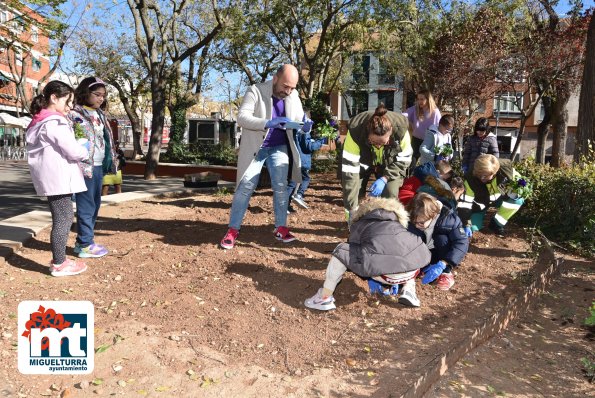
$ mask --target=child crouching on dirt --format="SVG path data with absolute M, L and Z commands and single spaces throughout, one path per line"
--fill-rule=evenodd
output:
M 461 263 L 467 253 L 469 245 L 469 240 L 465 232 L 464 227 L 457 213 L 457 201 L 464 191 L 464 183 L 462 177 L 452 177 L 450 186 L 440 179 L 431 176 L 426 179 L 426 184 L 419 188 L 418 193 L 410 204 L 411 217 L 413 221 L 415 209 L 432 206 L 431 200 L 435 200 L 440 208 L 436 221 L 432 229 L 431 236 L 427 238 L 432 257 L 430 265 L 422 269 L 423 275 L 422 284 L 432 283 L 436 279 L 436 287 L 441 290 L 448 290 L 455 284 L 453 269 Z
M 419 273 L 419 269 L 428 264 L 431 258 L 429 250 L 422 238 L 407 230 L 409 217 L 402 204 L 395 199 L 371 198 L 361 204 L 353 216 L 348 243 L 340 243 L 333 252 L 326 271 L 326 279 L 323 285 L 314 296 L 305 300 L 305 306 L 309 308 L 326 311 L 336 308 L 333 294 L 336 287 L 341 280 L 345 272 L 349 270 L 364 278 L 381 278 L 382 283 L 396 285 L 412 279 L 415 287 L 415 276 Z

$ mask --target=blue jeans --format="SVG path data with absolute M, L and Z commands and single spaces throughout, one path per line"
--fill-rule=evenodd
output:
M 294 181 L 289 181 L 287 186 L 288 200 L 291 203 L 291 196 L 297 184 L 298 187 L 297 192 L 296 192 L 298 196 L 305 197 L 305 192 L 309 185 L 311 179 L 309 173 L 311 169 L 302 167 L 301 169 L 302 181 L 299 185 Z
M 286 145 L 272 147 L 260 148 L 260 149 L 245 172 L 236 189 L 232 204 L 230 218 L 229 227 L 239 230 L 248 207 L 250 198 L 258 184 L 261 171 L 264 164 L 266 164 L 271 180 L 271 184 L 273 192 L 273 202 L 275 217 L 275 227 L 286 226 L 288 201 L 287 188 L 287 182 L 289 166 L 289 161 L 288 150 Z
M 77 225 L 77 236 L 76 241 L 82 248 L 94 243 L 94 230 L 101 202 L 101 198 L 103 174 L 102 166 L 93 166 L 93 178 L 84 178 L 87 189 L 85 192 L 76 193 L 75 197 L 76 201 Z

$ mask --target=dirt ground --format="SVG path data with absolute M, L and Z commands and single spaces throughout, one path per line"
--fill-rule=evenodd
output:
M 412 310 L 386 298 L 370 297 L 366 282 L 349 273 L 335 292 L 337 310 L 322 314 L 305 308 L 302 302 L 321 286 L 329 255 L 337 243 L 347 239 L 339 184 L 329 175 L 316 175 L 306 198 L 311 207 L 288 216 L 290 228 L 300 240 L 286 245 L 274 239 L 271 190 L 259 190 L 252 199 L 236 248 L 225 252 L 216 245 L 225 233 L 232 196 L 224 193 L 150 199 L 101 208 L 95 240 L 112 250 L 105 258 L 88 260 L 89 271 L 76 277 L 54 278 L 48 275 L 49 229 L 42 232 L 21 250 L 0 263 L 0 318 L 2 322 L 0 345 L 0 396 L 19 397 L 49 396 L 254 397 L 329 397 L 400 396 L 428 363 L 469 334 L 506 301 L 507 296 L 534 277 L 529 271 L 535 261 L 522 229 L 511 225 L 507 239 L 486 232 L 474 235 L 470 251 L 457 274 L 455 287 L 446 293 L 431 286 L 417 286 L 422 308 Z M 582 375 L 580 359 L 594 354 L 593 335 L 581 326 L 593 296 L 594 262 L 572 258 L 565 263 L 563 274 L 533 309 L 509 327 L 506 332 L 477 349 L 446 374 L 429 396 L 593 396 L 594 389 Z M 60 376 L 32 376 L 19 374 L 16 364 L 16 312 L 20 300 L 89 300 L 95 304 L 96 347 L 108 348 L 95 356 L 95 369 L 92 375 Z M 72 233 L 69 242 L 71 248 L 75 240 Z

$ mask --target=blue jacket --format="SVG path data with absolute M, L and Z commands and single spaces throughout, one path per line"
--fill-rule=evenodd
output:
M 314 140 L 309 132 L 305 133 L 299 130 L 296 135 L 296 141 L 298 150 L 300 154 L 301 164 L 302 168 L 311 169 L 311 156 L 314 151 L 318 150 L 322 147 L 324 140 L 320 139 Z
M 465 233 L 462 223 L 455 210 L 447 206 L 443 206 L 441 212 L 435 225 L 432 237 L 434 246 L 431 250 L 432 257 L 431 262 L 433 264 L 442 259 L 452 266 L 458 266 L 464 258 L 468 250 L 469 240 Z
M 457 213 L 457 203 L 453 194 L 447 183 L 429 173 L 424 180 L 425 183 L 419 188 L 417 192 L 424 192 L 430 194 L 440 201 L 443 205 L 441 212 L 435 225 L 432 233 L 433 247 L 431 247 L 432 258 L 431 263 L 433 264 L 442 259 L 452 266 L 458 266 L 462 261 L 468 250 L 469 240 L 465 233 L 462 222 Z M 427 163 L 423 166 L 430 165 L 434 165 L 431 163 Z

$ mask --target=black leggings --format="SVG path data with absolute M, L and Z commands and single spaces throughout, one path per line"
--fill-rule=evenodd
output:
M 52 262 L 57 265 L 62 264 L 66 259 L 66 255 L 65 255 L 68 236 L 73 220 L 73 205 L 70 194 L 63 195 L 49 196 L 47 197 L 52 217 L 52 227 L 50 239 L 51 247 L 53 258 Z

